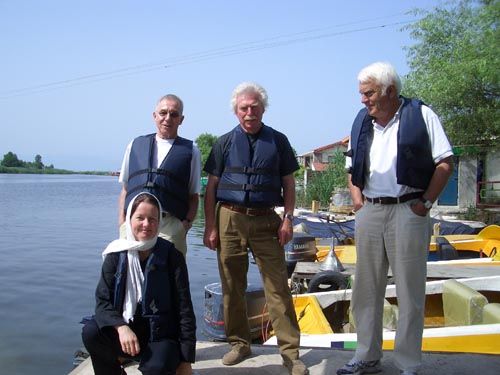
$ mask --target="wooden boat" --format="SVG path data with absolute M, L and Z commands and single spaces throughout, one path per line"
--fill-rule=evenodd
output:
M 500 354 L 500 275 L 487 277 L 431 281 L 426 283 L 426 302 L 423 340 L 422 351 L 457 352 L 494 354 Z M 352 349 L 356 348 L 356 334 L 353 330 L 353 320 L 348 308 L 352 293 L 351 289 L 300 295 L 295 298 L 296 301 L 316 297 L 317 305 L 310 303 L 305 309 L 303 303 L 297 303 L 296 310 L 301 330 L 301 346 Z M 388 285 L 386 292 L 386 303 L 384 309 L 384 321 L 383 348 L 391 351 L 394 347 L 395 327 L 398 312 L 395 285 Z M 322 331 L 322 324 L 310 326 L 310 322 L 321 321 L 318 317 L 322 313 L 331 325 Z M 276 345 L 276 337 L 272 337 L 265 342 L 265 345 Z

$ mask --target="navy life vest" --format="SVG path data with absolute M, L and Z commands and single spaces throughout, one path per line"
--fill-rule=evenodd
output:
M 176 138 L 170 150 L 165 158 L 158 168 L 152 168 L 155 139 L 155 134 L 150 134 L 134 139 L 131 150 L 129 162 L 129 175 L 127 183 L 127 193 L 124 207 L 126 208 L 134 196 L 142 192 L 150 192 L 158 198 L 162 206 L 162 209 L 172 214 L 181 220 L 185 219 L 188 210 L 189 190 L 188 191 L 191 169 L 191 165 L 193 142 L 181 137 Z
M 281 193 L 282 188 L 280 172 L 280 158 L 274 135 L 273 128 L 263 125 L 256 140 L 253 151 L 246 134 L 239 125 L 233 129 L 230 148 L 225 159 L 225 166 L 218 185 L 216 200 L 254 207 L 270 207 L 283 205 L 283 199 Z
M 172 287 L 169 276 L 168 268 L 169 254 L 173 251 L 177 251 L 172 243 L 161 238 L 159 238 L 147 262 L 144 273 L 144 283 L 141 307 L 142 316 L 149 319 L 151 332 L 150 333 L 150 341 L 156 341 L 160 339 L 167 338 L 177 337 L 178 331 L 177 315 L 174 308 L 175 302 L 172 293 Z M 123 313 L 123 305 L 125 297 L 128 259 L 127 256 L 127 251 L 119 252 L 119 259 L 115 275 L 115 283 L 113 303 L 114 308 L 121 313 Z
M 435 168 L 428 132 L 421 110 L 421 106 L 426 104 L 416 99 L 410 99 L 402 97 L 404 101 L 401 109 L 397 141 L 398 148 L 396 165 L 397 183 L 408 186 L 425 190 L 428 186 L 433 175 Z M 351 149 L 345 155 L 352 157 L 351 180 L 353 184 L 363 190 L 365 182 L 365 176 L 367 165 L 366 161 L 368 156 L 373 129 L 372 117 L 368 115 L 367 109 L 363 108 L 358 114 L 354 121 L 351 132 Z

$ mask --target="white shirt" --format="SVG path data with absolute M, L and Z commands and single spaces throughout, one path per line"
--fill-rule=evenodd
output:
M 365 176 L 365 186 L 362 192 L 366 197 L 372 198 L 385 196 L 388 197 L 397 197 L 409 193 L 422 190 L 407 186 L 397 183 L 396 169 L 397 153 L 397 137 L 399 125 L 401 105 L 394 116 L 385 127 L 378 124 L 373 119 L 373 141 L 370 149 L 369 158 L 369 166 L 367 174 Z M 432 155 L 433 159 L 436 164 L 445 158 L 453 155 L 453 151 L 438 117 L 429 107 L 422 105 L 421 108 L 423 118 L 426 125 L 429 137 Z M 352 166 L 352 161 L 351 157 L 346 157 L 346 170 Z M 351 148 L 350 141 L 348 150 Z
M 190 195 L 196 194 L 200 194 L 201 186 L 200 173 L 201 175 L 201 155 L 199 150 L 193 142 L 190 177 L 188 188 Z M 154 168 L 158 168 L 168 154 L 175 140 L 176 139 L 163 139 L 156 135 L 155 150 L 153 154 L 153 164 Z M 119 181 L 126 189 L 129 173 L 129 162 L 131 149 L 133 141 L 131 141 L 126 148 L 119 177 Z

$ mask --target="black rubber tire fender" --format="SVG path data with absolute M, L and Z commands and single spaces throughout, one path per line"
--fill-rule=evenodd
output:
M 348 278 L 344 275 L 339 272 L 335 271 L 322 271 L 313 276 L 313 277 L 308 284 L 307 292 L 310 293 L 331 291 L 338 290 L 346 289 L 348 284 Z

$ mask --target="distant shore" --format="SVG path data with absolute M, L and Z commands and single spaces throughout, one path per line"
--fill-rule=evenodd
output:
M 104 171 L 76 171 L 61 169 L 51 168 L 37 169 L 33 168 L 13 167 L 8 167 L 0 166 L 0 173 L 9 174 L 78 174 L 93 175 L 114 176 L 118 176 L 118 172 Z

